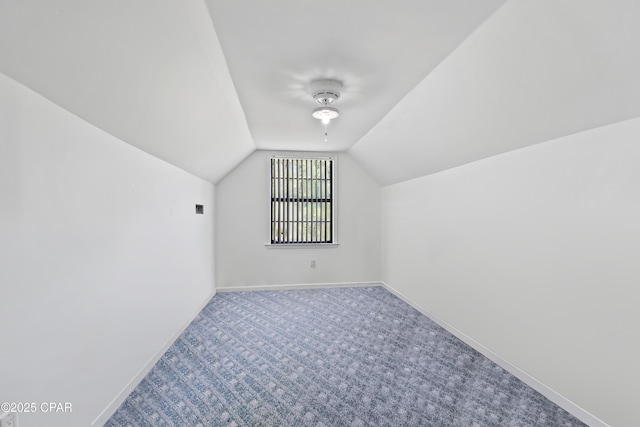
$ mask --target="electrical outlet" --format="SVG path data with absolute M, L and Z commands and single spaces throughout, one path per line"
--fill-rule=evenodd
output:
M 1 414 L 0 415 L 0 427 L 17 427 L 16 417 L 14 416 L 17 414 L 10 412 L 5 412 Z
M 312 268 L 316 268 L 316 262 L 315 260 L 311 260 L 310 263 L 310 267 Z

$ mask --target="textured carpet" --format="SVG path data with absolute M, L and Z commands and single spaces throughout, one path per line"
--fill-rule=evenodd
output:
M 583 426 L 581 422 L 435 324 L 382 287 L 218 293 L 203 310 L 109 420 L 105 426 L 159 427 L 167 426 L 485 426 Z

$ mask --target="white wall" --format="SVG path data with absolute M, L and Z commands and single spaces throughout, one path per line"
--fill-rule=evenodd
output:
M 213 237 L 214 187 L 103 132 L 58 107 L 24 87 L 0 74 L 0 338 L 0 402 L 71 402 L 72 414 L 19 414 L 20 427 L 88 426 L 214 292 Z M 205 216 L 194 215 L 194 204 L 205 204 Z
M 428 176 L 383 188 L 383 280 L 401 293 L 595 416 L 614 426 L 636 425 L 640 415 L 640 369 L 636 368 L 640 355 L 640 191 L 640 118 L 562 138 Z
M 216 185 L 216 283 L 219 290 L 228 287 L 300 284 L 341 283 L 379 281 L 381 276 L 380 215 L 380 186 L 347 154 L 341 153 L 338 157 L 337 184 L 338 247 L 275 248 L 264 246 L 268 242 L 269 212 L 268 161 L 269 152 L 258 150 Z M 310 260 L 315 260 L 317 268 L 310 268 Z

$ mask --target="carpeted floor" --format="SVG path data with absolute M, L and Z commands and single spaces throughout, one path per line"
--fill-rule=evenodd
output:
M 220 426 L 584 426 L 581 422 L 463 343 L 382 287 L 222 293 L 217 294 L 149 373 L 107 423 L 107 427 Z

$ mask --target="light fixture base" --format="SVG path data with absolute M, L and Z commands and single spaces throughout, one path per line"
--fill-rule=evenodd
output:
M 342 88 L 342 83 L 339 81 L 331 79 L 320 79 L 311 82 L 309 87 L 312 96 L 316 103 L 322 105 L 329 105 L 340 99 L 340 91 Z

